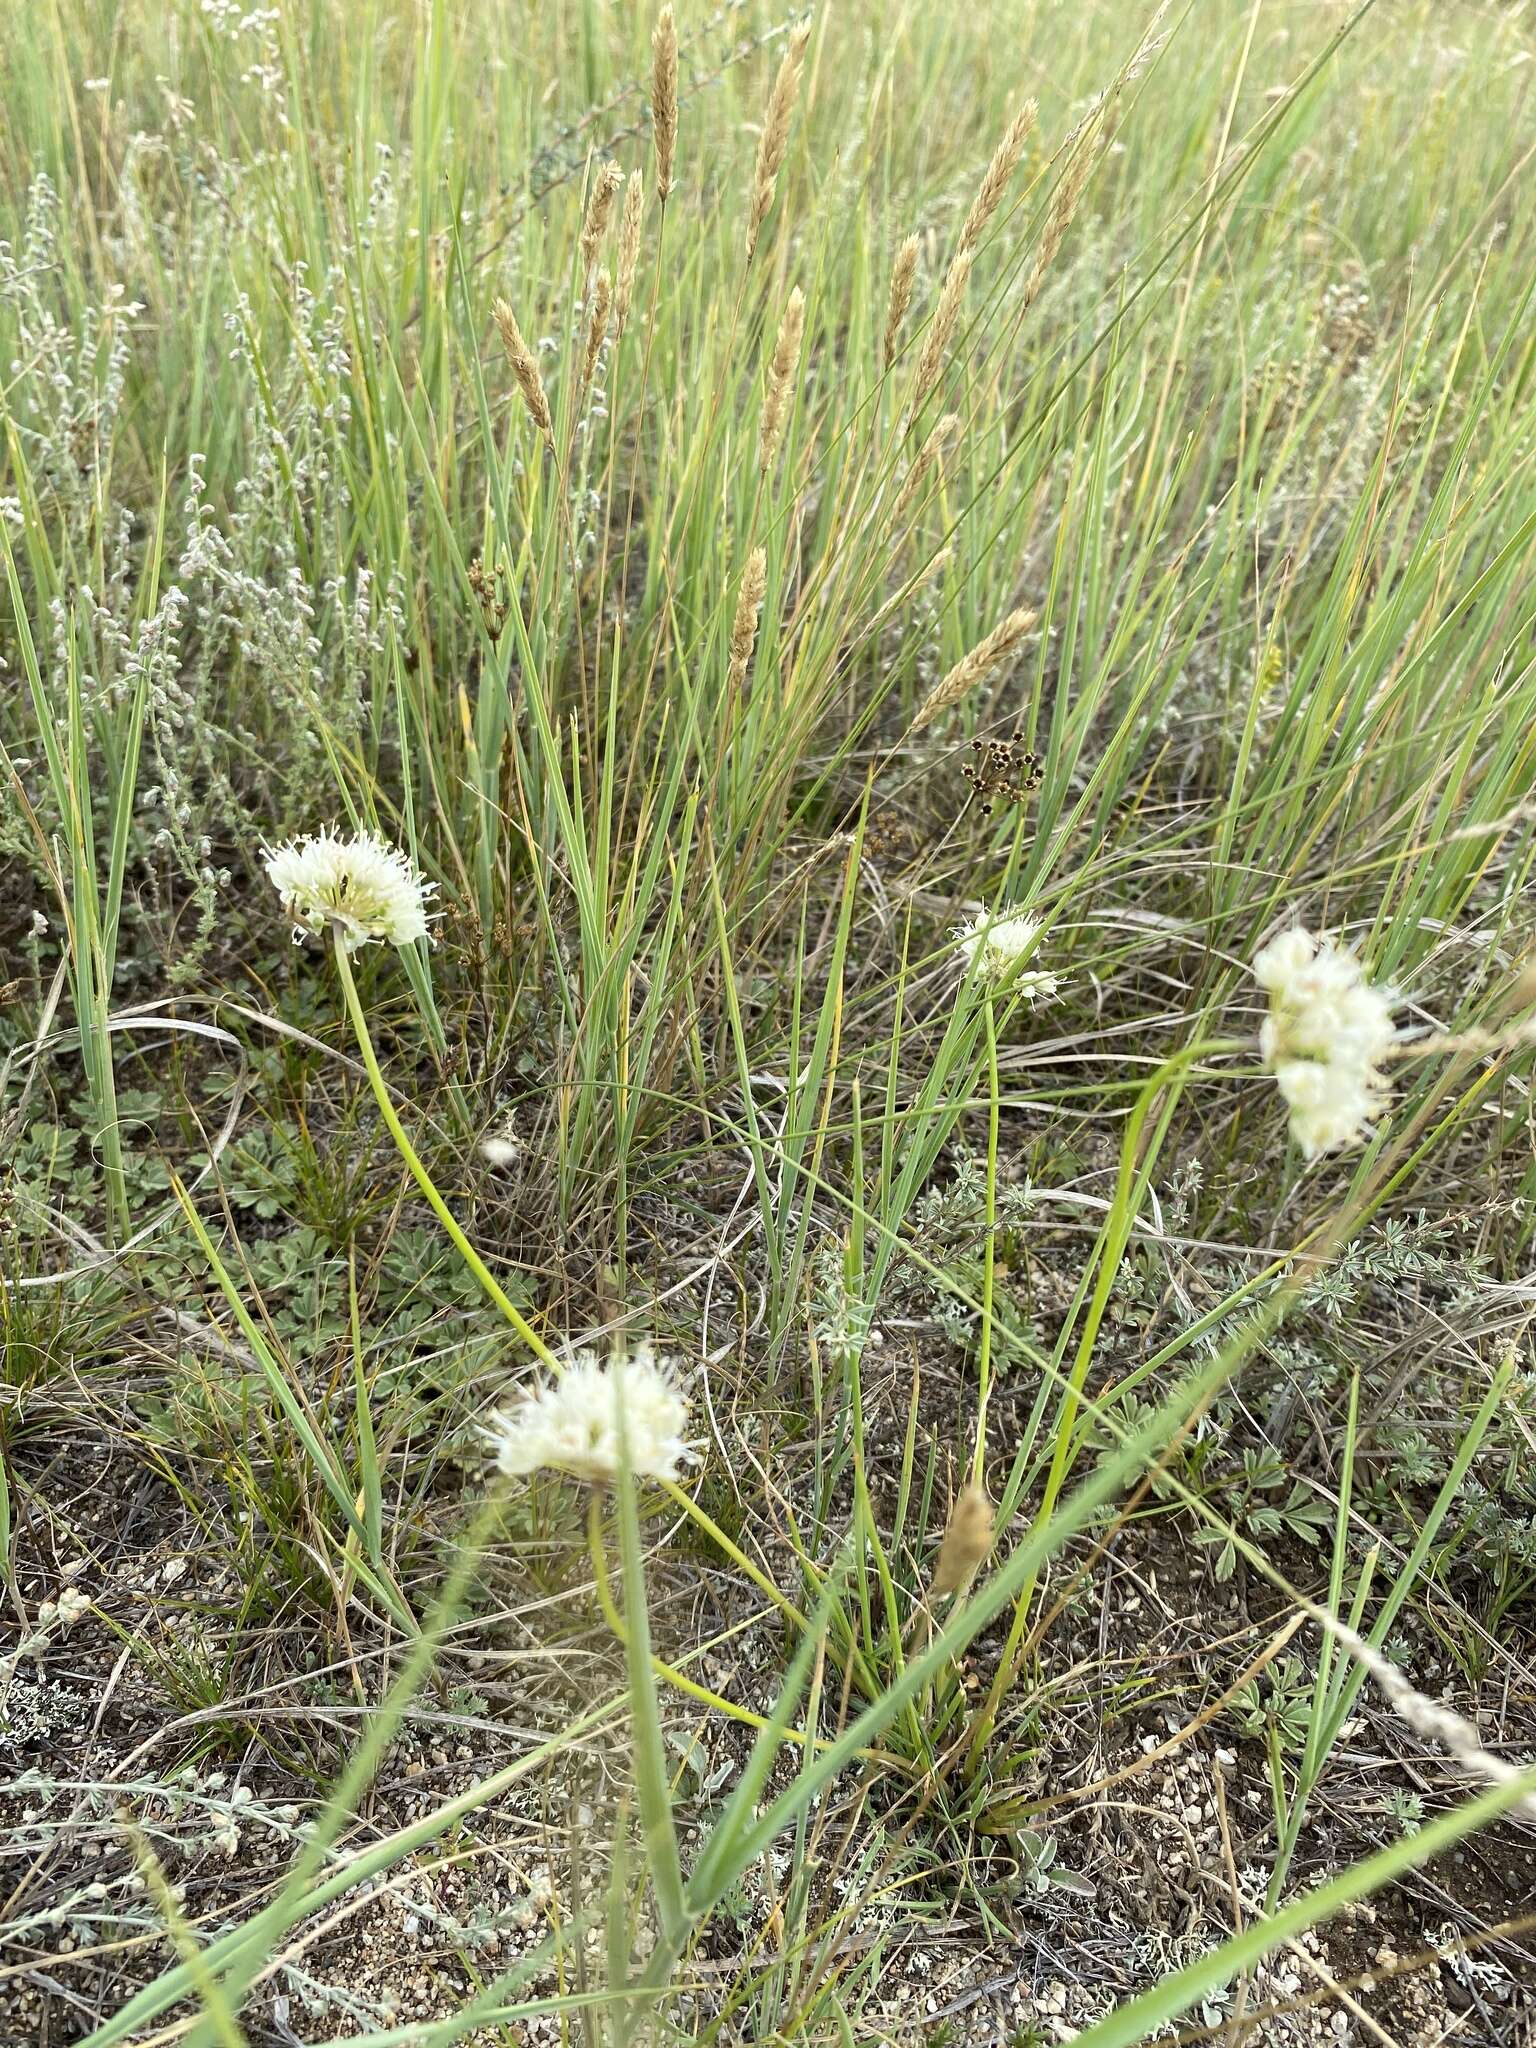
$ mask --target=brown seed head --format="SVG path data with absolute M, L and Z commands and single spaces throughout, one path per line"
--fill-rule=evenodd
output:
M 804 300 L 802 290 L 797 285 L 789 294 L 769 365 L 760 426 L 759 449 L 760 468 L 765 472 L 771 468 L 778 452 L 788 415 L 791 387 L 799 357 L 803 330 Z
M 960 1590 L 992 1553 L 994 1510 L 983 1486 L 973 1481 L 959 1495 L 943 1538 L 931 1588 L 934 1598 Z
M 744 682 L 757 637 L 758 617 L 766 586 L 766 552 L 760 545 L 750 552 L 743 570 L 730 637 L 727 685 L 728 695 L 733 696 Z
M 1021 157 L 1026 139 L 1036 119 L 1037 104 L 1027 100 L 1014 118 L 994 153 L 962 229 L 959 247 L 974 250 L 978 245 L 988 223 L 1001 201 L 1009 181 Z
M 939 303 L 928 331 L 915 373 L 909 410 L 915 413 L 937 383 L 956 333 L 973 262 L 972 251 L 962 247 L 952 259 L 941 290 Z
M 901 329 L 910 305 L 919 251 L 919 237 L 913 233 L 901 244 L 894 261 L 889 291 L 882 357 L 884 368 L 889 370 L 895 358 Z
M 615 309 L 616 331 L 622 335 L 628 321 L 640 251 L 643 213 L 643 178 L 638 168 L 629 176 L 621 219 Z
M 793 30 L 774 81 L 755 162 L 746 238 L 746 258 L 751 261 L 762 225 L 773 202 L 777 176 L 783 162 L 811 29 L 810 22 L 801 23 Z
M 591 188 L 580 241 L 583 272 L 589 273 L 611 216 L 614 199 L 623 180 L 617 165 L 610 163 L 603 166 Z
M 553 447 L 553 423 L 547 398 L 533 353 L 525 341 L 512 308 L 504 299 L 497 298 L 493 306 L 493 312 L 513 374 L 528 412 L 536 427 Z
M 598 272 L 593 284 L 588 327 L 581 379 L 581 389 L 584 394 L 592 379 L 600 350 L 607 331 L 611 297 L 611 285 L 608 271 L 604 269 Z
M 673 188 L 673 173 L 678 125 L 678 42 L 673 7 L 669 4 L 662 8 L 653 31 L 652 124 L 656 155 L 657 188 L 658 198 L 664 204 Z
M 909 730 L 919 731 L 956 703 L 981 682 L 1015 650 L 1034 624 L 1038 615 L 1030 608 L 1020 608 L 1013 611 L 976 646 L 951 668 L 920 705 Z

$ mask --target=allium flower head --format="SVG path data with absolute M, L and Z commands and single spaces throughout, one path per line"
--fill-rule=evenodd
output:
M 955 938 L 968 966 L 986 981 L 997 983 L 1008 982 L 1016 993 L 1032 1003 L 1048 999 L 1056 994 L 1060 983 L 1055 975 L 1041 970 L 1024 971 L 1023 963 L 1035 949 L 1041 928 L 1038 921 L 1022 911 L 1005 911 L 971 920 L 957 930 Z
M 1291 1132 L 1309 1158 L 1362 1141 L 1385 1105 L 1389 1086 L 1380 1067 L 1396 1040 L 1391 991 L 1365 982 L 1360 964 L 1347 950 L 1298 928 L 1280 935 L 1261 950 L 1254 963 L 1255 978 L 1269 994 L 1270 1012 L 1259 1034 L 1261 1051 L 1289 1107 Z
M 607 1361 L 591 1350 L 578 1350 L 560 1378 L 528 1390 L 493 1416 L 484 1434 L 494 1450 L 499 1471 L 519 1476 L 545 1467 L 597 1485 L 614 1480 L 626 1459 L 634 1475 L 674 1481 L 691 1452 L 685 1437 L 689 1408 L 670 1361 L 658 1358 L 648 1344 Z
M 401 947 L 427 935 L 426 903 L 436 885 L 425 882 L 404 852 L 368 832 L 344 838 L 330 829 L 267 851 L 265 869 L 294 923 L 295 941 L 308 934 L 324 938 L 338 925 L 347 953 L 378 939 Z

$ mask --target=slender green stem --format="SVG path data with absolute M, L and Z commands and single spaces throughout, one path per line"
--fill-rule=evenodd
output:
M 996 1210 L 1000 1107 L 997 1031 L 994 1003 L 989 992 L 984 1007 L 988 1084 L 988 1136 L 986 1160 L 982 1296 L 978 1353 L 978 1400 L 972 1472 L 972 1484 L 982 1485 L 985 1460 L 987 1411 L 991 1387 L 991 1363 L 997 1215 Z
M 383 1080 L 340 930 L 333 928 L 332 947 L 348 1012 L 378 1107 L 400 1155 L 464 1261 L 503 1316 L 542 1362 L 558 1371 L 558 1360 L 492 1275 L 458 1223 L 418 1155 L 402 1125 Z

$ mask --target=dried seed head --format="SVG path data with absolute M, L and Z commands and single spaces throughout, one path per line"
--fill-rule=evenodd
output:
M 916 413 L 938 380 L 956 333 L 973 262 L 972 251 L 962 247 L 952 259 L 942 287 L 938 306 L 933 317 L 915 373 L 909 411 Z
M 961 1590 L 992 1553 L 994 1510 L 983 1486 L 973 1480 L 959 1496 L 944 1534 L 930 1592 L 935 1598 Z
M 918 732 L 965 696 L 1015 650 L 1036 621 L 1037 613 L 1030 608 L 1020 608 L 1013 611 L 974 648 L 957 662 L 925 698 L 912 721 L 910 732 Z
M 512 308 L 505 300 L 497 298 L 492 307 L 511 368 L 529 414 L 536 427 L 553 447 L 553 424 L 549 406 L 534 356 L 523 336 Z
M 803 331 L 804 297 L 798 285 L 789 293 L 769 366 L 760 427 L 759 450 L 760 468 L 765 472 L 770 469 L 777 455 L 788 416 L 791 386 L 798 361 Z
M 1020 318 L 1034 305 L 1049 265 L 1053 262 L 1077 209 L 1091 173 L 1108 143 L 1109 125 L 1102 108 L 1087 121 L 1064 172 L 1041 232 L 1041 239 L 1022 294 Z
M 1031 99 L 1016 114 L 992 158 L 962 229 L 959 247 L 973 251 L 979 244 L 986 227 L 1001 201 L 1008 183 L 1021 157 L 1026 139 L 1036 119 L 1037 104 Z
M 638 168 L 629 176 L 621 219 L 615 312 L 616 331 L 622 335 L 628 321 L 640 251 L 643 213 L 643 178 Z
M 961 425 L 960 415 L 947 412 L 935 423 L 913 460 L 893 508 L 892 519 L 897 522 L 919 494 L 929 474 L 942 457 L 945 449 L 958 433 Z
M 590 193 L 580 241 L 583 272 L 589 273 L 611 216 L 614 199 L 623 180 L 617 165 L 608 163 L 599 172 Z
M 730 637 L 727 687 L 728 697 L 733 697 L 744 681 L 756 641 L 759 613 L 765 592 L 767 559 L 765 550 L 760 545 L 750 552 L 743 570 Z
M 593 285 L 590 312 L 581 379 L 581 389 L 583 394 L 590 384 L 594 373 L 599 352 L 606 336 L 611 299 L 611 285 L 608 270 L 599 271 Z
M 871 639 L 878 635 L 901 606 L 909 602 L 920 590 L 940 578 L 955 555 L 952 544 L 939 550 L 910 577 L 901 589 L 896 592 L 874 613 L 862 637 Z
M 811 30 L 810 22 L 801 23 L 793 30 L 774 81 L 755 162 L 745 247 L 748 262 L 753 257 L 762 225 L 773 202 L 777 176 L 783 161 Z
M 892 270 L 883 345 L 883 366 L 888 371 L 895 358 L 901 329 L 910 305 L 919 251 L 919 237 L 913 233 L 907 237 L 898 250 Z
M 668 3 L 660 12 L 652 35 L 653 67 L 651 103 L 653 134 L 655 145 L 658 199 L 664 204 L 673 188 L 673 173 L 678 125 L 678 42 L 673 7 Z

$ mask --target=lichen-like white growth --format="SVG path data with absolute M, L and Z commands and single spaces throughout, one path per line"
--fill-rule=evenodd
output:
M 1392 993 L 1367 983 L 1357 958 L 1333 942 L 1299 928 L 1279 935 L 1261 950 L 1254 963 L 1255 978 L 1269 995 L 1270 1013 L 1260 1032 L 1261 1052 L 1289 1108 L 1291 1132 L 1309 1158 L 1361 1142 L 1386 1104 L 1388 1085 L 1381 1067 L 1398 1037 L 1391 1018 Z
M 606 1360 L 591 1350 L 577 1351 L 559 1379 L 532 1388 L 494 1415 L 484 1433 L 493 1449 L 498 1470 L 513 1477 L 546 1468 L 595 1484 L 612 1482 L 625 1460 L 634 1475 L 674 1481 L 691 1453 L 687 1440 L 688 1404 L 670 1360 L 659 1359 L 648 1344 Z
M 369 832 L 346 837 L 328 829 L 266 852 L 265 869 L 294 923 L 295 942 L 307 935 L 325 938 L 337 927 L 344 949 L 350 953 L 373 940 L 403 946 L 428 935 L 426 904 L 436 886 L 423 880 L 406 854 Z
M 972 920 L 957 929 L 955 938 L 968 967 L 987 982 L 1009 984 L 1013 992 L 1032 1003 L 1047 1000 L 1056 994 L 1060 983 L 1054 974 L 1041 970 L 1026 970 L 1023 964 L 1035 950 L 1041 928 L 1038 921 L 1022 911 L 1004 911 Z

